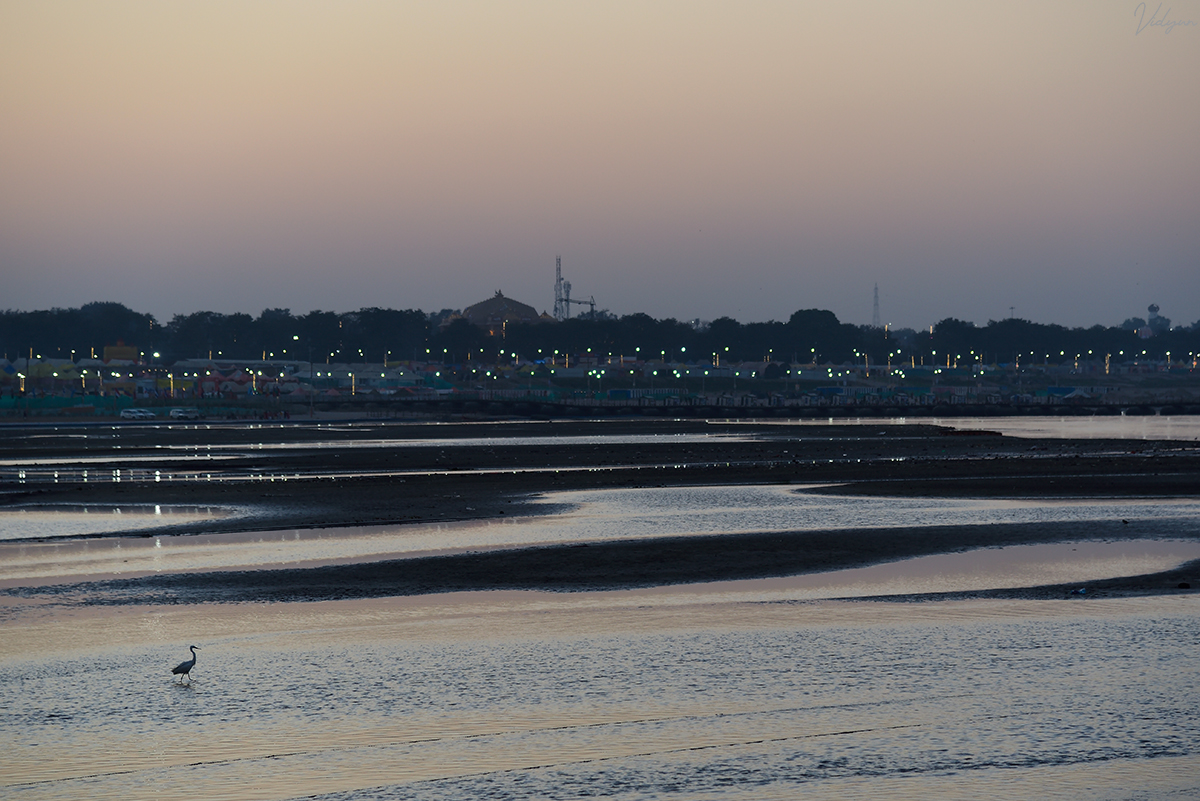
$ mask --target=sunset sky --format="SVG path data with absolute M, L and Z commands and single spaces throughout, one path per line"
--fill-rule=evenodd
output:
M 460 308 L 502 291 L 541 310 L 552 310 L 555 256 L 575 294 L 613 312 L 685 319 L 783 320 L 800 308 L 829 308 L 845 322 L 871 323 L 873 286 L 878 285 L 883 323 L 920 328 L 950 316 L 982 324 L 1009 316 L 1073 326 L 1115 325 L 1156 303 L 1177 324 L 1200 318 L 1200 3 L 1068 2 L 460 2 L 0 2 L 0 309 L 39 309 L 112 299 L 160 319 L 200 310 L 258 313 L 263 309 Z

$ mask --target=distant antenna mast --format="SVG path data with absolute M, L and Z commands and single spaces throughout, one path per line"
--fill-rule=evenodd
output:
M 878 284 L 876 283 L 874 287 L 874 298 L 873 313 L 872 326 L 877 329 L 881 327 L 881 321 L 879 301 L 879 295 Z
M 556 257 L 556 268 L 554 318 L 559 321 L 570 319 L 570 304 L 586 305 L 590 306 L 590 318 L 594 320 L 596 316 L 594 295 L 585 301 L 579 300 L 572 300 L 571 295 L 572 286 L 570 281 L 563 280 L 561 272 L 561 257 Z
M 565 317 L 565 310 L 570 307 L 564 303 L 564 284 L 561 273 L 561 255 L 556 258 L 556 275 L 554 291 L 555 295 L 553 315 L 556 320 L 562 321 Z

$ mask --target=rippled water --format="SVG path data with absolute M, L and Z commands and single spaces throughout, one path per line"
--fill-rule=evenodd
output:
M 151 799 L 192 796 L 213 799 L 731 799 L 1176 799 L 1200 797 L 1200 596 L 1189 595 L 1120 599 L 1079 596 L 1060 601 L 849 602 L 813 599 L 993 586 L 1001 574 L 1019 586 L 1091 576 L 1148 572 L 1195 556 L 1193 542 L 1119 542 L 994 549 L 821 575 L 608 593 L 469 593 L 356 602 L 60 609 L 33 601 L 0 623 L 0 797 L 27 799 Z M 816 528 L 1116 520 L 1168 531 L 1200 520 L 1197 502 L 1129 499 L 1107 502 L 853 499 L 769 487 L 565 493 L 544 498 L 569 512 L 497 523 L 0 544 L 0 579 L 11 585 L 97 574 L 290 565 L 548 542 Z M 191 684 L 178 684 L 170 671 L 193 643 L 201 648 Z
M 225 507 L 168 505 L 80 505 L 30 506 L 0 510 L 0 541 L 9 540 L 66 537 L 150 528 L 209 520 L 231 514 L 236 510 Z
M 676 488 L 564 492 L 546 496 L 546 502 L 570 504 L 575 510 L 547 524 L 568 529 L 565 539 L 590 539 L 699 533 L 721 533 L 848 528 L 880 528 L 991 523 L 1058 522 L 1127 519 L 1200 519 L 1200 501 L 1188 499 L 1121 499 L 1116 501 L 1019 499 L 949 499 L 844 497 L 778 487 L 688 487 Z
M 711 434 L 601 434 L 582 436 L 505 436 L 403 439 L 399 438 L 354 439 L 336 438 L 303 442 L 290 439 L 253 443 L 157 446 L 155 455 L 135 454 L 121 455 L 118 468 L 112 468 L 113 456 L 36 456 L 0 459 L 0 481 L 21 485 L 53 484 L 187 481 L 257 483 L 306 479 L 417 474 L 436 475 L 441 471 L 396 471 L 384 469 L 365 471 L 343 471 L 335 469 L 301 473 L 293 471 L 227 469 L 223 462 L 251 452 L 270 453 L 294 449 L 353 448 L 402 448 L 409 449 L 522 447 L 527 448 L 564 448 L 592 445 L 654 443 L 659 445 L 743 440 L 750 438 L 726 432 Z M 1111 416 L 1084 417 L 892 418 L 829 418 L 817 420 L 744 421 L 724 420 L 726 426 L 741 423 L 762 437 L 761 428 L 782 432 L 834 425 L 852 430 L 857 427 L 938 425 L 956 429 L 997 431 L 1007 436 L 1043 438 L 1160 440 L 1183 442 L 1200 441 L 1200 418 L 1193 416 Z M 841 434 L 821 439 L 858 439 L 854 436 Z M 357 423 L 350 430 L 370 429 L 370 424 Z M 594 465 L 553 470 L 589 470 Z M 104 463 L 106 469 L 89 469 L 88 465 Z M 522 468 L 528 472 L 539 472 L 547 468 Z M 334 434 L 340 427 L 322 427 Z
M 1121 415 L 1095 416 L 1060 417 L 935 418 L 929 419 L 929 423 L 963 429 L 984 429 L 998 432 L 1007 436 L 1048 438 L 1085 439 L 1130 439 L 1147 440 L 1200 441 L 1200 416 Z
M 1200 441 L 1200 415 L 1093 415 L 1075 416 L 1038 414 L 1025 416 L 969 417 L 927 417 L 923 416 L 884 418 L 868 417 L 834 417 L 800 420 L 731 420 L 722 422 L 758 427 L 770 425 L 786 428 L 792 427 L 801 428 L 834 425 L 838 426 L 933 425 L 964 430 L 989 430 L 1006 436 L 1063 439 L 1110 439 Z
M 791 488 L 738 486 L 566 492 L 546 495 L 542 503 L 566 510 L 558 514 L 498 520 L 414 525 L 397 525 L 186 536 L 128 537 L 85 541 L 0 543 L 0 587 L 25 579 L 56 579 L 71 576 L 221 569 L 288 567 L 492 548 L 509 548 L 542 544 L 751 532 L 1035 522 L 1056 523 L 1118 519 L 1159 524 L 1167 537 L 1170 524 L 1200 522 L 1200 501 L 1181 499 L 1122 499 L 1114 502 L 1052 500 L 860 498 L 812 493 Z M 6 522 L 24 524 L 40 515 L 39 536 L 51 538 L 57 516 L 66 514 L 61 532 L 78 534 L 79 517 L 57 510 L 0 514 L 0 541 L 23 528 L 4 529 Z M 94 518 L 107 522 L 114 515 L 102 513 Z
M 1192 598 L 1012 604 L 705 604 L 662 608 L 646 595 L 636 609 L 569 597 L 547 610 L 517 593 L 468 599 L 439 599 L 433 607 L 392 603 L 296 605 L 302 609 L 244 608 L 213 619 L 205 611 L 171 610 L 49 628 L 41 659 L 6 653 L 0 663 L 0 734 L 8 746 L 0 771 L 1 794 L 28 799 L 205 797 L 218 799 L 333 798 L 339 799 L 720 798 L 1189 798 L 1199 791 L 1200 689 L 1198 602 Z M 173 685 L 169 671 L 193 638 L 202 648 L 191 687 Z M 87 625 L 110 642 L 79 648 L 66 641 Z
M 606 434 L 562 436 L 497 436 L 421 438 L 336 439 L 305 441 L 300 447 L 295 442 L 224 445 L 203 446 L 207 450 L 268 450 L 304 448 L 324 449 L 371 448 L 419 448 L 424 449 L 457 448 L 532 447 L 571 448 L 589 445 L 650 444 L 657 446 L 668 444 L 707 443 L 725 441 L 744 441 L 744 437 L 724 433 L 712 434 L 673 433 L 669 434 Z M 177 449 L 193 449 L 197 446 L 173 446 Z

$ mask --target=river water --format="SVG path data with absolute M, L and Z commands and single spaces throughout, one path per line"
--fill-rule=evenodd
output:
M 848 798 L 1174 799 L 1200 797 L 1200 597 L 1192 595 L 1023 601 L 973 600 L 901 603 L 867 600 L 874 596 L 1078 580 L 1159 570 L 1199 556 L 1195 539 L 1172 540 L 1168 533 L 1200 520 L 1195 500 L 1084 504 L 1048 501 L 912 501 L 886 515 L 886 499 L 831 498 L 781 489 L 709 489 L 569 494 L 546 501 L 569 506 L 568 513 L 490 525 L 438 526 L 402 531 L 288 532 L 209 542 L 162 565 L 116 563 L 109 539 L 62 544 L 71 559 L 5 545 L 0 560 L 7 587 L 129 572 L 279 566 L 614 536 L 690 535 L 877 521 L 921 525 L 993 521 L 1114 519 L 1162 529 L 1161 541 L 1056 544 L 952 554 L 822 575 L 614 592 L 478 592 L 367 601 L 199 606 L 57 607 L 7 598 L 0 612 L 0 797 L 27 799 L 152 799 L 190 795 L 216 799 L 837 799 Z M 180 683 L 169 668 L 188 657 L 188 644 L 201 647 L 191 681 Z M 179 545 L 149 540 L 145 560 Z
M 0 665 L 0 728 L 6 745 L 0 780 L 4 797 L 38 799 L 125 799 L 199 796 L 218 799 L 337 798 L 435 799 L 652 798 L 1185 798 L 1200 790 L 1198 664 L 1200 605 L 1194 597 L 999 603 L 731 602 L 701 594 L 688 604 L 661 604 L 653 591 L 636 598 L 479 593 L 413 601 L 139 610 L 116 615 L 77 613 L 46 622 L 15 635 Z M 191 685 L 174 683 L 168 669 L 195 639 L 202 648 Z
M 97 532 L 106 531 L 115 518 L 152 521 L 220 512 L 210 508 L 148 511 L 134 516 L 128 506 L 119 515 L 93 508 L 88 512 L 58 507 L 0 512 L 0 588 L 84 580 L 88 578 L 213 570 L 291 568 L 493 549 L 667 537 L 812 530 L 1030 523 L 1062 524 L 1125 520 L 1134 528 L 1157 530 L 1165 539 L 1176 526 L 1200 522 L 1200 499 L 1124 498 L 1116 500 L 859 498 L 823 494 L 802 488 L 770 486 L 721 486 L 560 492 L 543 496 L 541 503 L 561 511 L 557 514 L 494 520 L 414 525 L 388 525 L 183 536 L 138 536 L 63 541 L 54 536 L 78 535 L 82 526 L 95 521 Z M 1177 544 L 1172 552 L 1182 561 L 1192 558 L 1191 551 Z M 45 541 L 25 540 L 31 530 Z M 1089 573 L 1076 580 L 1101 578 Z

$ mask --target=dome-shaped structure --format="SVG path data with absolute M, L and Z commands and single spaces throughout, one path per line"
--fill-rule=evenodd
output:
M 491 335 L 500 335 L 506 323 L 521 323 L 530 324 L 542 322 L 543 318 L 533 307 L 504 296 L 498 289 L 493 297 L 465 308 L 462 313 L 462 317 L 485 330 Z

